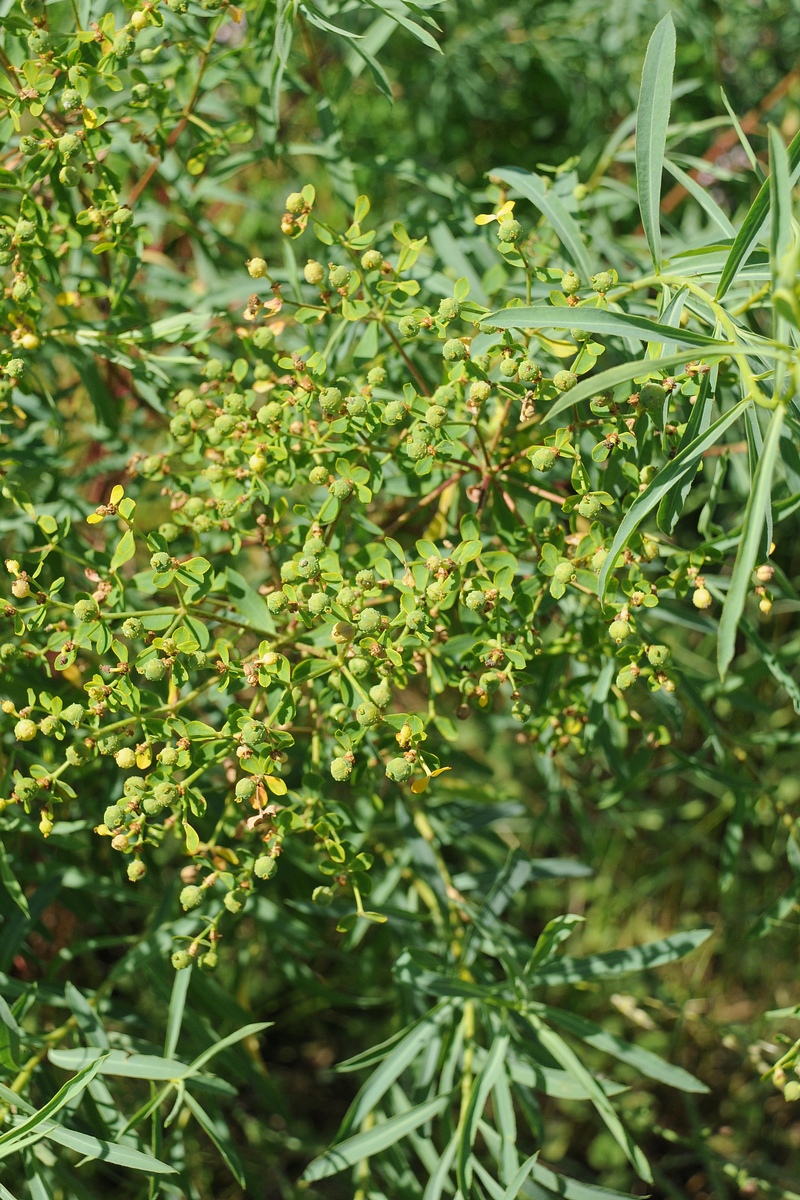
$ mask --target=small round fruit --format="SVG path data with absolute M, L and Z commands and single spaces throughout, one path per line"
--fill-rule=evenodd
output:
M 712 603 L 712 597 L 709 591 L 703 586 L 695 588 L 692 598 L 692 602 L 695 607 L 700 610 L 708 609 Z
M 179 900 L 182 908 L 186 911 L 196 908 L 203 901 L 203 889 L 196 885 L 187 885 L 181 890 Z
M 306 264 L 303 271 L 305 280 L 310 284 L 317 286 L 323 282 L 325 277 L 325 273 L 323 265 L 315 260 L 309 260 Z
M 504 243 L 516 243 L 522 235 L 523 230 L 521 224 L 516 220 L 512 218 L 500 222 L 498 230 L 498 236 L 500 241 Z
M 554 375 L 553 382 L 557 390 L 561 392 L 565 392 L 574 388 L 578 383 L 578 377 L 574 372 L 567 370 L 561 370 Z
M 631 634 L 632 630 L 630 623 L 626 620 L 618 618 L 612 622 L 609 627 L 609 635 L 612 639 L 619 644 Z
M 355 713 L 358 724 L 366 728 L 372 727 L 379 723 L 381 719 L 381 715 L 380 711 L 376 705 L 368 701 L 363 701 L 357 708 Z
M 670 657 L 670 649 L 666 645 L 660 644 L 653 644 L 648 647 L 646 652 L 648 661 L 652 666 L 657 667 L 663 666 Z
M 96 619 L 99 614 L 99 607 L 96 601 L 89 599 L 81 599 L 76 602 L 73 607 L 73 614 L 80 622 L 88 622 Z
M 349 778 L 352 772 L 352 765 L 348 759 L 341 757 L 332 760 L 330 766 L 330 772 L 333 779 L 339 782 L 344 782 Z
M 413 765 L 406 759 L 400 756 L 391 759 L 387 764 L 385 771 L 387 777 L 399 783 L 406 782 L 410 777 L 413 772 Z
M 530 460 L 535 469 L 544 472 L 549 471 L 555 463 L 557 458 L 557 453 L 554 448 L 547 446 L 537 447 L 529 454 Z

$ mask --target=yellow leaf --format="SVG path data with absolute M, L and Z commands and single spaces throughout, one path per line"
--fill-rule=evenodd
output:
M 152 759 L 152 751 L 150 746 L 148 745 L 136 749 L 136 764 L 139 769 L 146 769 L 151 765 Z
M 124 489 L 121 485 L 117 484 L 112 490 L 110 498 L 110 504 L 117 505 L 124 495 Z
M 97 126 L 97 113 L 92 109 L 84 106 L 83 113 L 83 117 L 86 128 L 93 129 Z
M 486 225 L 497 219 L 495 214 L 479 214 L 474 219 L 476 225 Z
M 287 786 L 285 782 L 282 778 L 269 775 L 265 775 L 264 781 L 268 789 L 275 795 L 281 796 L 287 794 Z
M 96 524 L 102 522 L 103 516 L 95 512 L 91 514 L 87 517 L 87 523 L 92 524 Z
M 496 217 L 499 222 L 506 217 L 511 215 L 515 206 L 515 200 L 505 202 L 503 205 L 497 212 Z
M 437 769 L 431 772 L 431 778 L 435 777 L 443 773 L 452 769 L 450 766 L 446 766 Z
M 574 356 L 576 348 L 574 343 L 550 339 L 537 332 L 537 338 L 551 353 L 560 358 L 566 358 Z
M 417 795 L 421 794 L 427 790 L 430 780 L 430 776 L 427 775 L 417 779 L 411 784 L 411 791 Z
M 200 845 L 199 836 L 194 828 L 188 822 L 184 820 L 183 825 L 186 838 L 186 849 L 188 854 L 192 855 L 196 853 Z

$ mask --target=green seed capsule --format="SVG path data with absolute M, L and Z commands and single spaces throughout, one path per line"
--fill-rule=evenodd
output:
M 203 899 L 203 889 L 195 885 L 187 885 L 180 891 L 179 901 L 182 908 L 186 911 L 193 909 L 200 905 Z
M 394 757 L 386 765 L 385 772 L 388 778 L 400 783 L 407 781 L 413 772 L 413 767 L 411 763 L 403 757 Z
M 371 634 L 380 629 L 382 624 L 380 615 L 376 609 L 372 608 L 367 608 L 360 613 L 358 620 L 358 628 L 361 633 Z
M 578 383 L 578 378 L 575 373 L 567 370 L 562 370 L 555 374 L 553 380 L 554 385 L 558 391 L 565 392 L 574 388 Z
M 468 354 L 467 348 L 461 340 L 457 339 L 448 339 L 444 344 L 442 351 L 443 358 L 448 361 L 460 361 L 465 359 Z
M 499 240 L 504 243 L 516 243 L 522 235 L 523 230 L 521 224 L 514 219 L 508 219 L 503 221 L 499 224 L 498 233 Z
M 381 719 L 381 714 L 379 709 L 374 703 L 365 701 L 358 705 L 355 713 L 358 724 L 367 728 L 372 727 L 379 723 Z
M 270 878 L 274 873 L 277 867 L 277 861 L 274 857 L 267 855 L 261 855 L 255 860 L 254 867 L 254 874 L 260 879 L 264 880 Z
M 156 657 L 148 660 L 142 668 L 142 672 L 146 679 L 151 682 L 157 682 L 163 679 L 166 673 L 166 666 L 162 659 Z
M 342 757 L 333 759 L 330 764 L 330 772 L 333 779 L 339 782 L 344 782 L 349 778 L 352 772 L 352 765 L 346 758 Z
M 653 644 L 648 647 L 646 652 L 648 661 L 652 666 L 657 667 L 663 666 L 670 657 L 670 649 L 666 645 L 660 644 Z

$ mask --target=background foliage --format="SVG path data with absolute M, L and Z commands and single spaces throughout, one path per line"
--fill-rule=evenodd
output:
M 374 863 L 371 905 L 387 922 L 353 922 L 350 883 L 323 909 L 317 860 L 290 836 L 274 876 L 209 911 L 223 934 L 215 970 L 172 969 L 169 955 L 196 936 L 197 917 L 181 910 L 186 838 L 147 848 L 145 877 L 130 883 L 127 858 L 93 834 L 128 770 L 108 754 L 66 774 L 61 806 L 7 804 L 3 816 L 0 1034 L 3 1178 L 10 1195 L 420 1196 L 450 1140 L 474 1122 L 477 1163 L 456 1149 L 447 1190 L 500 1197 L 527 1155 L 540 1152 L 520 1195 L 600 1197 L 596 1187 L 666 1196 L 792 1196 L 800 1138 L 792 1069 L 762 1079 L 797 1036 L 797 1022 L 764 1014 L 796 1003 L 796 703 L 796 558 L 792 533 L 800 480 L 794 411 L 787 406 L 773 486 L 774 575 L 756 596 L 748 567 L 745 633 L 723 681 L 717 671 L 717 623 L 744 517 L 750 515 L 754 565 L 766 563 L 765 520 L 746 508 L 769 437 L 766 409 L 750 407 L 672 491 L 686 502 L 673 531 L 648 524 L 665 553 L 650 571 L 646 540 L 631 540 L 633 579 L 659 580 L 659 607 L 634 611 L 634 642 L 670 646 L 669 690 L 617 677 L 630 658 L 605 632 L 626 599 L 604 614 L 593 596 L 599 564 L 560 600 L 545 573 L 531 571 L 549 625 L 547 667 L 523 670 L 522 723 L 513 722 L 508 687 L 460 723 L 448 692 L 422 757 L 453 768 L 416 795 L 380 769 L 401 719 L 356 767 L 352 785 L 330 781 L 327 750 L 300 733 L 285 773 L 291 796 L 315 792 Z M 29 1 L 3 7 L 3 189 L 4 538 L 10 610 L 32 603 L 13 583 L 46 557 L 49 630 L 8 622 L 3 646 L 6 798 L 39 761 L 45 775 L 64 751 L 52 730 L 45 747 L 13 736 L 31 687 L 73 703 L 110 648 L 85 628 L 48 684 L 75 600 L 106 577 L 123 528 L 84 524 L 123 485 L 149 544 L 113 564 L 137 610 L 161 603 L 147 563 L 152 552 L 229 566 L 228 529 L 188 522 L 162 546 L 151 540 L 171 517 L 163 486 L 209 495 L 200 473 L 210 419 L 188 437 L 176 392 L 220 398 L 244 381 L 266 403 L 278 372 L 303 377 L 290 355 L 311 344 L 353 388 L 371 387 L 384 407 L 413 383 L 407 427 L 425 427 L 429 392 L 473 425 L 458 359 L 442 364 L 442 343 L 478 329 L 440 321 L 438 304 L 469 283 L 474 316 L 552 303 L 568 267 L 580 270 L 584 306 L 604 308 L 575 255 L 630 282 L 650 277 L 654 228 L 637 206 L 634 118 L 647 40 L 666 5 L 489 3 L 165 4 L 140 9 Z M 718 278 L 766 171 L 770 212 L 759 247 L 733 279 L 724 306 L 751 358 L 714 367 L 719 415 L 754 393 L 792 390 L 792 353 L 769 357 L 762 337 L 796 345 L 791 205 L 800 20 L 792 3 L 673 5 L 678 34 L 668 158 L 680 173 L 699 167 L 701 188 L 663 215 L 664 254 L 678 283 L 618 296 L 631 315 L 691 332 L 723 340 L 717 314 L 684 284 Z M 407 347 L 417 379 L 389 340 L 353 355 L 355 322 L 294 323 L 259 346 L 242 314 L 250 292 L 269 302 L 271 281 L 313 306 L 321 291 L 301 281 L 306 258 L 342 261 L 358 196 L 367 193 L 380 256 L 398 263 L 397 221 L 424 244 L 405 272 L 421 292 L 391 294 L 391 309 L 432 318 Z M 417 563 L 471 541 L 470 498 L 402 511 L 430 489 L 374 407 L 360 435 L 397 454 L 403 486 L 382 463 L 370 516 Z M 208 623 L 241 660 L 264 652 L 264 561 L 248 548 L 257 506 L 238 518 L 238 589 Z M 273 457 L 281 435 L 251 435 L 271 497 L 288 496 L 277 559 L 302 559 L 312 463 L 341 475 L 335 459 L 293 449 L 290 474 Z M 626 507 L 679 452 L 700 377 L 681 376 L 672 434 L 640 416 L 634 472 L 614 481 L 606 549 Z M 582 443 L 586 482 L 567 465 L 514 478 L 521 524 L 563 550 L 553 513 L 522 496 L 527 482 L 559 496 L 600 492 L 605 477 L 590 425 Z M 324 1155 L 330 1144 L 430 1102 L 432 1120 L 368 1167 L 356 1143 L 355 1180 Z M 534 946 L 536 999 L 569 1011 L 580 1040 L 579 1016 L 602 1026 L 575 1061 L 522 1013 L 526 962 Z M 639 945 L 709 928 L 714 932 L 684 961 L 655 970 L 634 953 L 611 966 L 648 969 L 599 981 L 600 955 Z M 473 216 L 499 207 L 514 184 L 533 283 Z M 592 331 L 581 373 L 635 361 L 649 341 L 620 326 Z M 507 340 L 517 364 L 532 350 L 545 373 L 535 404 L 553 404 L 560 354 L 529 332 L 540 316 L 519 316 Z M 367 525 L 328 570 L 332 589 L 372 565 L 386 578 Z M 286 194 L 310 183 L 333 249 L 283 218 Z M 541 176 L 582 234 L 572 246 L 523 197 Z M 524 540 L 493 495 L 484 531 L 524 558 Z M 399 1058 L 372 1048 L 432 1011 Z M 719 88 L 739 117 L 768 101 L 748 125 L 755 165 L 732 127 Z M 599 1078 L 654 1172 L 654 1184 L 611 1114 Z M 431 1081 L 448 1075 L 462 1102 L 441 1114 Z M 213 806 L 236 781 L 234 757 L 209 782 Z M 582 407 L 604 435 L 625 430 L 623 415 Z M 500 344 L 483 332 L 489 362 L 468 368 L 497 381 Z M 712 608 L 691 605 L 693 571 L 706 570 Z M 318 712 L 345 702 L 308 673 Z M 411 682 L 403 691 L 403 711 L 425 713 L 426 698 Z M 231 696 L 192 713 L 219 728 Z M 248 493 L 230 458 L 224 502 Z M 442 617 L 479 642 L 463 606 Z M 23 1122 L 55 1097 L 28 1143 Z M 508 436 L 510 457 L 531 445 L 524 428 Z M 609 1035 L 632 1046 L 614 1067 Z M 520 373 L 505 377 L 519 402 L 527 389 Z M 454 428 L 451 444 L 472 447 L 471 429 Z M 266 259 L 269 278 L 243 270 L 257 256 Z M 488 1100 L 482 1129 L 471 1096 Z M 155 1158 L 181 1173 L 150 1175 Z M 568 960 L 554 953 L 572 927 Z M 510 1110 L 521 1133 L 515 1160 Z

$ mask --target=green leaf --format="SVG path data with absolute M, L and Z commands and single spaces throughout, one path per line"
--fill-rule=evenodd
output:
M 543 1045 L 570 1075 L 583 1085 L 610 1132 L 623 1150 L 639 1176 L 647 1182 L 653 1183 L 652 1173 L 643 1152 L 634 1144 L 610 1102 L 592 1075 L 583 1065 L 574 1052 L 560 1036 L 532 1015 L 530 1019 Z
M 629 1043 L 606 1031 L 599 1026 L 577 1014 L 546 1006 L 542 1010 L 547 1021 L 557 1023 L 569 1033 L 597 1049 L 637 1068 L 643 1075 L 688 1093 L 708 1093 L 708 1087 L 681 1068 L 672 1065 L 646 1049 Z
M 133 557 L 135 553 L 135 540 L 133 530 L 129 528 L 125 532 L 122 537 L 115 550 L 110 563 L 109 569 L 112 573 L 116 571 Z
M 119 1166 L 152 1174 L 169 1174 L 177 1172 L 175 1168 L 148 1153 L 143 1152 L 131 1147 L 99 1139 L 93 1136 L 78 1132 L 52 1122 L 46 1122 L 43 1131 L 43 1136 L 90 1159 L 97 1159 L 109 1162 Z
M 756 630 L 743 615 L 739 622 L 739 626 L 747 639 L 760 656 L 761 660 L 788 695 L 795 712 L 800 716 L 800 686 L 790 673 L 786 670 L 775 652 L 760 636 Z
M 10 1071 L 15 1072 L 19 1069 L 19 1061 L 20 1039 L 24 1035 L 6 1001 L 0 995 L 0 1064 Z
M 571 308 L 542 305 L 506 309 L 489 315 L 485 319 L 488 324 L 501 329 L 560 329 L 578 327 L 586 331 L 602 335 L 640 338 L 649 342 L 681 343 L 712 348 L 722 344 L 719 340 L 684 329 L 660 324 L 647 317 L 595 308 L 587 304 Z
M 519 1196 L 520 1190 L 530 1174 L 538 1159 L 538 1151 L 523 1163 L 510 1181 L 502 1196 L 502 1200 L 515 1200 Z
M 550 1097 L 571 1100 L 586 1100 L 590 1098 L 584 1087 L 565 1071 L 541 1065 L 537 1062 L 525 1061 L 512 1055 L 509 1062 L 509 1074 L 514 1081 L 541 1092 Z M 601 1080 L 600 1085 L 605 1093 L 610 1096 L 619 1094 L 627 1090 L 624 1086 L 609 1080 Z
M 750 399 L 744 399 L 722 416 L 703 433 L 677 454 L 659 473 L 636 499 L 628 510 L 618 528 L 608 554 L 601 569 L 598 581 L 598 594 L 602 602 L 611 572 L 630 538 L 641 522 L 673 487 L 687 477 L 691 478 L 706 449 L 715 444 L 721 434 L 743 415 Z
M 634 1200 L 629 1194 L 621 1193 L 589 1184 L 585 1184 L 555 1172 L 537 1162 L 532 1169 L 533 1179 L 562 1200 Z
M 671 14 L 667 14 L 656 27 L 649 41 L 644 64 L 637 113 L 635 154 L 638 198 L 642 222 L 656 272 L 660 271 L 662 259 L 660 218 L 661 186 L 676 48 L 675 29 Z
M 725 238 L 733 239 L 737 232 L 727 216 L 713 198 L 709 191 L 701 186 L 693 177 L 667 158 L 664 158 L 664 166 L 703 209 Z
M 716 370 L 712 370 L 704 376 L 689 418 L 677 449 L 677 454 L 689 446 L 696 438 L 707 430 L 710 423 L 714 400 L 712 385 L 712 380 L 716 375 Z M 674 484 L 660 502 L 656 519 L 659 528 L 671 535 L 678 521 L 694 480 L 691 474 L 687 473 L 680 481 Z
M 449 1096 L 439 1096 L 423 1103 L 398 1116 L 392 1117 L 367 1131 L 358 1134 L 333 1147 L 312 1162 L 306 1169 L 302 1177 L 305 1182 L 314 1182 L 338 1173 L 388 1148 L 445 1110 L 450 1101 Z
M 569 937 L 575 926 L 585 920 L 583 916 L 576 914 L 566 914 L 557 917 L 548 922 L 537 941 L 526 968 L 526 973 L 543 962 L 550 959 L 559 945 Z
M 184 1102 L 219 1151 L 234 1177 L 243 1189 L 246 1185 L 243 1163 L 234 1143 L 231 1133 L 222 1115 L 216 1109 L 210 1113 L 204 1109 L 192 1095 L 186 1092 L 184 1096 Z
M 722 270 L 716 292 L 715 298 L 719 300 L 724 296 L 737 274 L 741 265 L 747 260 L 758 238 L 769 211 L 771 182 L 768 178 L 762 185 L 737 234 Z M 795 135 L 786 151 L 790 169 L 792 172 L 800 162 L 800 129 Z
M 686 955 L 706 941 L 712 932 L 709 928 L 679 933 L 644 945 L 577 958 L 566 956 L 542 967 L 530 975 L 530 982 L 534 985 L 575 983 L 590 979 L 603 979 L 634 971 L 649 970 L 669 963 Z
M 169 1007 L 164 1049 L 164 1055 L 166 1059 L 171 1059 L 176 1050 L 182 1024 L 187 994 L 193 970 L 191 966 L 175 973 Z
M 122 1050 L 102 1051 L 92 1046 L 61 1050 L 53 1048 L 48 1054 L 49 1061 L 55 1066 L 65 1070 L 86 1068 L 93 1063 L 98 1063 L 99 1074 L 144 1080 L 163 1081 L 174 1080 L 185 1077 L 189 1069 L 187 1065 L 177 1060 L 160 1057 L 156 1055 L 130 1054 Z
M 41 1126 L 57 1112 L 68 1104 L 84 1090 L 100 1068 L 104 1055 L 82 1069 L 57 1092 L 49 1101 L 14 1128 L 0 1135 L 0 1159 L 17 1150 L 21 1142 L 28 1142 L 32 1140 L 25 1136 L 34 1133 L 40 1136 L 45 1136 Z
M 508 184 L 532 202 L 551 224 L 583 280 L 587 282 L 593 272 L 592 263 L 577 224 L 553 189 L 547 187 L 543 178 L 535 174 L 523 172 L 511 167 L 490 169 L 488 175 L 497 177 Z
M 406 1068 L 411 1064 L 430 1041 L 433 1033 L 439 1023 L 449 1015 L 449 1006 L 441 1006 L 435 1009 L 407 1033 L 405 1037 L 395 1046 L 361 1089 L 343 1119 L 336 1138 L 342 1139 L 372 1111 Z
M 773 279 L 777 277 L 780 265 L 789 247 L 792 233 L 792 200 L 788 154 L 778 131 L 770 124 L 769 132 L 770 167 L 769 186 L 769 207 L 771 216 L 770 233 L 770 255 L 773 274 Z
M 604 391 L 611 390 L 619 384 L 656 373 L 660 374 L 697 358 L 697 351 L 685 350 L 655 359 L 649 358 L 620 364 L 584 380 L 556 400 L 542 416 L 543 421 L 548 423 L 565 410 Z M 717 350 L 707 350 L 703 355 L 704 361 L 713 362 L 725 357 L 735 350 L 743 348 L 731 344 L 717 343 Z
M 379 0 L 365 0 L 370 6 L 385 14 L 390 19 L 404 28 L 425 45 L 439 53 L 444 53 L 440 46 L 429 32 L 405 15 L 403 8 L 399 8 Z
M 14 903 L 18 906 L 26 918 L 30 919 L 30 912 L 27 899 L 11 868 L 3 840 L 0 837 L 0 877 Z
M 488 1052 L 485 1063 L 473 1082 L 467 1108 L 460 1123 L 460 1135 L 456 1160 L 456 1173 L 459 1187 L 464 1197 L 471 1196 L 472 1166 L 471 1162 L 472 1150 L 475 1140 L 478 1124 L 489 1096 L 502 1069 L 508 1050 L 510 1040 L 508 1035 L 502 1035 L 495 1038 Z
M 771 493 L 772 481 L 784 417 L 784 407 L 779 404 L 774 411 L 767 431 L 744 515 L 743 531 L 719 624 L 717 650 L 717 659 L 720 678 L 724 679 L 734 655 L 736 634 L 747 596 L 753 586 L 751 576 L 757 557 Z
M 187 1069 L 190 1073 L 195 1074 L 208 1061 L 222 1051 L 249 1037 L 256 1035 L 273 1026 L 274 1022 L 256 1022 L 245 1026 L 225 1037 L 203 1052 L 194 1060 Z

